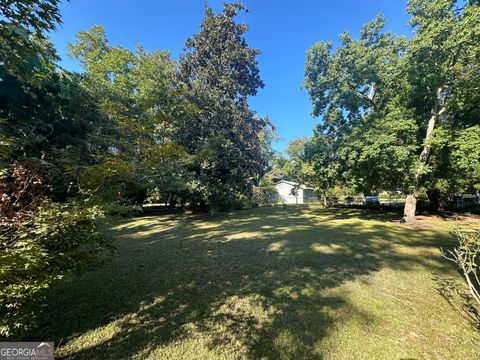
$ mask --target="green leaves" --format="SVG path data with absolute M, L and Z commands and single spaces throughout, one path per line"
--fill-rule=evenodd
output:
M 480 8 L 478 2 L 468 2 L 461 8 L 454 0 L 410 0 L 407 10 L 412 16 L 411 21 L 413 36 L 408 40 L 383 30 L 385 20 L 381 15 L 361 29 L 359 39 L 354 39 L 348 32 L 340 35 L 341 45 L 334 50 L 331 42 L 319 42 L 307 52 L 304 86 L 308 91 L 313 104 L 313 115 L 323 117 L 312 143 L 323 144 L 327 136 L 334 145 L 330 153 L 340 155 L 325 161 L 326 146 L 319 146 L 317 155 L 310 156 L 313 165 L 316 161 L 323 166 L 314 166 L 320 178 L 328 178 L 326 168 L 335 168 L 335 181 L 345 184 L 354 183 L 363 190 L 402 190 L 408 193 L 447 182 L 449 186 L 442 185 L 443 191 L 470 191 L 479 180 L 474 159 L 466 154 L 466 147 L 471 154 L 476 154 L 472 147 L 480 147 L 480 142 L 472 126 L 477 125 L 480 108 L 478 93 L 479 74 Z M 468 173 L 468 181 L 464 181 L 460 167 Z
M 97 164 L 85 167 L 80 180 L 82 191 L 105 201 L 114 201 L 122 203 L 142 203 L 148 193 L 173 191 L 171 184 L 177 184 L 185 175 L 184 164 L 187 156 L 175 137 L 179 127 L 186 122 L 195 110 L 184 98 L 176 83 L 175 76 L 177 65 L 166 51 L 147 52 L 138 44 L 136 52 L 117 46 L 110 45 L 101 26 L 96 26 L 88 31 L 83 31 L 78 34 L 76 43 L 69 46 L 71 54 L 81 62 L 86 71 L 82 84 L 96 101 L 103 121 L 106 127 L 103 139 L 107 144 L 96 153 Z
M 360 39 L 355 40 L 347 33 L 342 34 L 340 38 L 342 45 L 332 53 L 332 42 L 322 42 L 318 43 L 308 50 L 305 68 L 305 80 L 303 85 L 308 91 L 313 104 L 313 116 L 323 115 L 325 120 L 323 126 L 326 131 L 335 132 L 342 132 L 347 131 L 356 124 L 365 111 L 374 110 L 382 106 L 384 99 L 388 96 L 390 83 L 400 57 L 405 47 L 405 40 L 390 33 L 382 31 L 385 21 L 383 16 L 378 16 L 375 20 L 362 27 Z M 375 86 L 376 96 L 371 98 L 368 95 L 371 86 Z M 337 121 L 329 121 L 333 118 Z
M 44 32 L 51 30 L 53 30 L 60 21 L 59 4 L 61 0 L 3 0 L 0 9 L 1 16 L 10 20 L 16 26 L 21 27 L 30 32 L 40 35 Z
M 59 19 L 57 1 L 10 1 L 2 1 L 0 28 L 0 155 L 1 159 L 0 184 L 0 337 L 17 336 L 35 324 L 47 289 L 66 274 L 87 268 L 97 262 L 111 246 L 103 231 L 103 211 L 80 198 L 78 191 L 78 170 L 95 163 L 95 155 L 100 148 L 105 149 L 105 123 L 99 115 L 96 102 L 80 83 L 81 76 L 60 70 L 55 64 L 56 57 L 55 52 L 43 35 L 43 31 L 52 30 Z
M 464 183 L 464 187 L 473 190 L 480 191 L 480 124 L 467 129 L 458 131 L 451 145 L 453 149 L 452 154 L 453 164 L 451 165 L 463 174 L 461 178 Z
M 248 28 L 245 24 L 239 24 L 234 21 L 235 16 L 241 11 L 246 11 L 246 7 L 239 3 L 229 4 L 224 4 L 223 12 L 214 14 L 212 9 L 207 6 L 205 10 L 205 17 L 200 27 L 201 31 L 192 38 L 187 40 L 185 48 L 187 54 L 181 55 L 181 80 L 188 86 L 189 90 L 200 91 L 205 87 L 213 94 L 221 98 L 237 101 L 245 100 L 249 96 L 254 96 L 258 88 L 264 87 L 260 78 L 256 60 L 259 50 L 250 48 L 243 37 Z
M 357 185 L 361 190 L 367 193 L 372 190 L 386 190 L 390 191 L 401 190 L 409 192 L 416 163 L 418 146 L 416 137 L 418 130 L 417 122 L 412 111 L 393 104 L 384 113 L 375 113 L 369 116 L 365 124 L 356 128 L 344 139 L 340 151 L 340 160 L 345 163 L 345 178 L 362 179 Z
M 263 87 L 256 59 L 259 51 L 248 46 L 244 37 L 247 28 L 245 24 L 235 23 L 235 17 L 238 12 L 247 10 L 241 3 L 225 4 L 222 13 L 215 14 L 210 7 L 205 7 L 205 17 L 200 27 L 201 31 L 186 42 L 186 52 L 180 59 L 179 79 L 187 101 L 195 106 L 198 111 L 179 128 L 175 136 L 193 157 L 194 161 L 189 168 L 193 176 L 192 189 L 196 189 L 203 202 L 216 209 L 220 208 L 239 194 L 249 194 L 251 190 L 251 180 L 258 177 L 265 171 L 268 160 L 264 132 L 270 125 L 268 119 L 262 119 L 248 106 L 247 98 L 256 94 L 257 89 Z
M 17 225 L 6 226 L 3 222 L 0 227 L 0 336 L 5 337 L 17 335 L 34 325 L 40 312 L 40 307 L 45 298 L 45 290 L 68 273 L 87 269 L 103 260 L 106 250 L 114 250 L 110 237 L 106 237 L 102 224 L 103 212 L 97 207 L 91 207 L 81 202 L 70 202 L 63 204 L 50 203 L 42 208 L 31 221 Z

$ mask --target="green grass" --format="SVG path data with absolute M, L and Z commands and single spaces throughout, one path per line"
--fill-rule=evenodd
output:
M 464 284 L 454 268 L 442 258 L 439 248 L 451 245 L 447 231 L 455 222 L 423 218 L 417 228 L 400 224 L 392 216 L 357 210 L 329 210 L 289 207 L 283 208 L 261 208 L 237 212 L 217 218 L 165 216 L 126 220 L 113 229 L 118 241 L 119 251 L 104 267 L 66 281 L 52 292 L 46 311 L 45 325 L 39 330 L 42 339 L 62 341 L 56 355 L 60 358 L 79 359 L 226 359 L 235 358 L 258 359 L 474 359 L 480 357 L 480 334 L 469 317 L 462 300 Z

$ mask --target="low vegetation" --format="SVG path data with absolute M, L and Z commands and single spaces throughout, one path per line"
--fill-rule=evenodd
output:
M 120 249 L 111 262 L 100 269 L 71 279 L 57 287 L 50 295 L 44 324 L 37 332 L 61 345 L 56 353 L 59 358 L 80 359 L 128 358 L 141 359 L 173 358 L 178 359 L 256 358 L 275 359 L 336 359 L 423 358 L 474 359 L 480 356 L 480 334 L 475 328 L 470 308 L 464 306 L 465 288 L 461 275 L 442 256 L 441 248 L 450 248 L 455 244 L 449 232 L 458 222 L 420 216 L 417 228 L 399 224 L 400 216 L 371 211 L 353 210 L 328 210 L 312 207 L 271 207 L 240 211 L 220 216 L 173 216 L 139 218 L 120 222 L 112 230 Z M 459 222 L 473 228 L 480 228 L 479 218 Z
M 480 287 L 480 231 L 466 231 L 457 229 L 455 233 L 458 240 L 458 245 L 453 250 L 449 250 L 445 255 L 447 259 L 453 262 L 458 266 L 466 281 L 471 295 L 478 305 L 480 305 L 480 295 L 479 291 Z

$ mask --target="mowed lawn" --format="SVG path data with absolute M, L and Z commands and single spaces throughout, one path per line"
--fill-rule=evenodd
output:
M 164 216 L 125 220 L 113 229 L 120 249 L 103 268 L 67 280 L 52 292 L 46 311 L 45 326 L 39 330 L 42 338 L 61 343 L 56 354 L 59 358 L 78 359 L 430 359 L 480 359 L 480 333 L 475 327 L 462 300 L 464 283 L 452 265 L 442 258 L 440 249 L 454 244 L 448 231 L 456 222 L 423 217 L 417 227 L 403 225 L 396 221 L 399 217 L 358 210 L 328 210 L 312 207 L 273 207 L 239 211 L 213 218 L 206 216 Z

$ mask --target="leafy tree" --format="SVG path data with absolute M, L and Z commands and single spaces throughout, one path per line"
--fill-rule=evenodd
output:
M 60 22 L 60 15 L 58 7 L 60 0 L 3 0 L 0 7 L 0 57 L 2 64 L 1 68 L 21 79 L 30 82 L 41 79 L 39 68 L 45 63 L 46 58 L 55 57 L 55 52 L 46 40 L 45 32 L 55 29 L 56 25 Z
M 148 192 L 158 188 L 165 193 L 180 187 L 179 180 L 183 175 L 183 165 L 186 155 L 185 150 L 173 138 L 175 128 L 191 111 L 175 86 L 174 75 L 177 66 L 166 51 L 147 52 L 138 45 L 136 53 L 119 46 L 115 47 L 110 45 L 101 26 L 95 26 L 88 31 L 78 32 L 76 43 L 70 45 L 71 55 L 79 60 L 85 69 L 85 74 L 82 83 L 92 97 L 96 98 L 103 118 L 108 127 L 103 133 L 105 144 L 101 152 L 97 154 L 98 163 L 86 170 L 81 180 L 84 190 L 90 194 L 97 193 L 106 199 L 129 203 L 137 203 L 142 204 Z
M 305 68 L 305 77 L 304 86 L 308 91 L 313 104 L 313 116 L 323 115 L 324 122 L 319 128 L 322 132 L 329 133 L 339 137 L 349 132 L 352 128 L 361 123 L 364 114 L 383 107 L 390 98 L 394 89 L 390 89 L 399 63 L 399 56 L 405 51 L 406 42 L 404 38 L 382 31 L 385 21 L 384 16 L 378 16 L 375 20 L 365 25 L 361 30 L 359 39 L 355 41 L 347 31 L 340 36 L 341 46 L 333 52 L 333 42 L 319 42 L 308 50 Z M 375 96 L 369 96 L 372 88 L 376 91 Z
M 61 20 L 58 6 L 61 0 L 2 0 L 2 7 L 0 8 L 0 12 L 4 18 L 8 19 L 9 23 L 18 27 L 22 27 L 26 31 L 42 36 L 45 31 L 54 29 Z M 5 20 L 1 20 L 4 24 Z
M 40 311 L 40 305 L 48 287 L 67 273 L 85 268 L 99 260 L 98 255 L 111 246 L 102 232 L 102 211 L 97 207 L 92 207 L 87 200 L 78 198 L 77 169 L 89 165 L 95 160 L 90 152 L 99 146 L 94 135 L 101 133 L 95 105 L 92 98 L 79 85 L 77 76 L 59 69 L 54 62 L 56 55 L 42 32 L 53 29 L 58 18 L 58 1 L 3 1 L 0 25 L 0 142 L 1 167 L 0 178 L 0 337 L 14 336 L 32 326 Z
M 297 181 L 302 181 L 302 170 L 305 159 L 305 148 L 309 141 L 308 137 L 300 137 L 291 141 L 290 141 L 285 151 L 288 156 L 289 162 L 289 167 L 287 176 L 290 180 Z
M 449 133 L 478 122 L 478 114 L 463 114 L 456 111 L 460 106 L 458 101 L 467 102 L 465 108 L 478 108 L 478 98 L 469 99 L 464 96 L 465 92 L 473 91 L 473 84 L 465 79 L 461 71 L 472 66 L 478 70 L 478 64 L 474 59 L 478 54 L 478 46 L 480 39 L 480 7 L 478 3 L 469 2 L 459 9 L 457 1 L 449 0 L 427 1 L 411 0 L 407 10 L 413 15 L 410 23 L 414 28 L 414 36 L 409 42 L 409 47 L 404 60 L 406 83 L 410 91 L 404 93 L 406 105 L 414 109 L 420 119 L 423 132 L 422 147 L 414 173 L 410 198 L 414 198 L 415 194 L 428 179 L 428 175 L 435 169 L 436 164 L 431 160 L 433 142 L 446 144 Z M 405 208 L 405 221 L 414 221 L 414 202 L 412 202 L 412 209 Z M 437 128 L 444 131 L 435 131 Z M 446 148 L 439 147 L 440 151 Z M 478 75 L 473 77 L 478 80 Z
M 452 158 L 456 168 L 464 175 L 460 178 L 456 179 L 462 183 L 458 187 L 479 191 L 480 191 L 480 148 L 479 144 L 480 138 L 480 126 L 476 125 L 456 133 L 455 139 L 452 143 Z
M 342 175 L 345 180 L 351 179 L 351 183 L 354 188 L 364 193 L 377 192 L 381 190 L 391 191 L 402 190 L 408 193 L 411 182 L 410 174 L 416 163 L 417 137 L 418 127 L 413 113 L 393 102 L 387 105 L 385 109 L 379 110 L 365 116 L 365 123 L 354 128 L 344 139 L 339 151 L 339 160 L 342 165 Z
M 320 193 L 323 199 L 324 206 L 328 207 L 327 192 L 339 183 L 340 165 L 338 157 L 338 150 L 335 142 L 331 136 L 322 132 L 322 130 L 317 128 L 314 132 L 314 135 L 305 147 L 305 154 L 302 174 L 306 182 L 314 186 Z
M 260 118 L 248 105 L 248 97 L 256 94 L 258 88 L 264 87 L 260 78 L 256 58 L 259 53 L 257 49 L 251 49 L 246 42 L 244 35 L 248 28 L 245 24 L 236 23 L 235 18 L 239 11 L 247 11 L 242 3 L 225 4 L 222 12 L 216 15 L 211 8 L 205 6 L 205 17 L 200 26 L 201 31 L 186 42 L 186 53 L 181 56 L 179 78 L 183 86 L 187 100 L 198 109 L 198 114 L 178 128 L 176 139 L 194 156 L 190 169 L 195 180 L 192 190 L 198 195 L 199 203 L 209 207 L 214 211 L 228 204 L 230 198 L 236 194 L 247 194 L 251 191 L 252 179 L 256 179 L 264 170 L 268 163 L 268 156 L 262 138 L 263 131 L 269 126 L 268 120 Z
M 313 104 L 313 116 L 323 116 L 323 122 L 318 125 L 308 149 L 308 160 L 311 165 L 312 173 L 318 188 L 324 196 L 325 204 L 327 190 L 341 183 L 368 193 L 378 187 L 379 178 L 371 172 L 380 170 L 387 175 L 390 164 L 384 156 L 381 163 L 374 158 L 383 150 L 382 143 L 395 141 L 395 134 L 390 134 L 382 140 L 375 138 L 381 125 L 374 125 L 369 122 L 380 122 L 381 118 L 377 113 L 381 111 L 385 114 L 388 101 L 394 96 L 395 90 L 392 85 L 400 59 L 406 48 L 406 39 L 383 31 L 385 20 L 381 15 L 361 29 L 360 38 L 356 41 L 347 31 L 340 36 L 341 46 L 334 51 L 332 42 L 319 42 L 307 52 L 304 87 L 308 90 Z M 398 177 L 389 177 L 390 184 L 382 183 L 382 186 L 395 188 L 399 186 Z M 370 147 L 365 146 L 365 133 L 373 137 L 369 137 Z M 397 143 L 400 148 L 403 143 Z
M 445 174 L 449 174 L 447 182 L 459 184 L 458 161 L 458 152 L 455 157 L 452 151 L 456 136 L 478 122 L 478 96 L 467 97 L 467 93 L 475 93 L 473 84 L 478 78 L 478 49 L 480 29 L 479 6 L 477 2 L 467 2 L 460 8 L 455 0 L 410 0 L 408 10 L 412 17 L 413 37 L 408 40 L 383 31 L 384 21 L 382 16 L 364 26 L 361 31 L 359 40 L 355 40 L 347 33 L 340 35 L 342 45 L 333 52 L 332 43 L 319 43 L 310 49 L 307 55 L 305 75 L 305 84 L 314 105 L 314 115 L 323 115 L 323 122 L 319 127 L 322 136 L 329 135 L 339 152 L 338 181 L 354 182 L 359 189 L 368 190 L 374 189 L 401 190 L 408 194 L 404 214 L 404 221 L 415 222 L 416 195 L 427 188 L 432 195 L 432 188 L 438 188 Z

